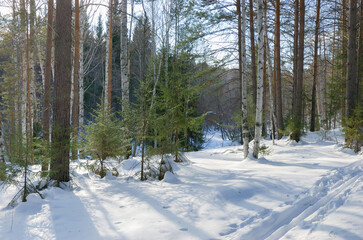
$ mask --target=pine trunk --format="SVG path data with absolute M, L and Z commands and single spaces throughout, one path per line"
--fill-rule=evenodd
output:
M 109 0 L 109 13 L 108 28 L 106 44 L 106 64 L 104 91 L 104 99 L 105 105 L 104 103 L 105 108 L 111 108 L 111 103 L 112 83 L 112 26 L 113 4 L 113 0 Z
M 275 77 L 276 93 L 275 91 L 276 97 L 276 107 L 277 127 L 280 131 L 284 129 L 283 123 L 282 104 L 282 95 L 281 74 L 281 68 L 280 47 L 280 0 L 276 0 L 275 5 L 275 43 L 274 41 L 275 49 L 274 47 L 275 55 L 274 61 L 275 69 Z M 278 133 L 278 139 L 282 139 L 282 134 L 279 130 Z
M 292 109 L 296 108 L 295 107 L 296 97 L 297 74 L 298 70 L 298 60 L 299 50 L 298 46 L 299 40 L 299 0 L 295 0 L 294 13 L 294 32 L 293 53 L 293 84 L 292 103 Z
M 318 60 L 317 56 L 318 52 L 319 31 L 320 13 L 320 0 L 317 0 L 316 15 L 315 37 L 314 48 L 314 58 L 313 63 L 314 61 L 313 72 L 313 80 L 312 99 L 311 116 L 310 127 L 310 131 L 314 132 L 315 130 L 315 125 L 316 117 L 315 119 L 316 107 L 316 86 L 318 70 L 318 64 L 317 60 Z
M 253 98 L 253 104 L 256 105 L 256 95 L 257 89 L 256 64 L 256 56 L 254 32 L 255 31 L 254 26 L 254 17 L 253 4 L 253 0 L 250 0 L 249 3 L 250 13 L 249 11 L 250 23 L 250 30 L 251 50 L 251 66 L 252 64 L 251 71 L 252 90 Z
M 55 32 L 55 57 L 54 88 L 53 111 L 52 144 L 52 148 L 53 156 L 51 162 L 51 171 L 52 169 L 51 179 L 61 182 L 69 182 L 69 156 L 70 132 L 70 109 L 69 111 L 70 103 L 71 80 L 72 64 L 71 58 L 72 36 L 72 0 L 57 0 Z
M 348 118 L 352 116 L 355 108 L 357 104 L 358 92 L 358 80 L 357 57 L 357 10 L 358 12 L 357 4 L 357 0 L 349 0 L 349 16 L 348 39 L 347 62 L 346 94 L 347 99 L 346 108 L 346 113 Z
M 48 22 L 47 27 L 46 50 L 45 68 L 44 77 L 44 101 L 43 124 L 43 137 L 45 141 L 50 142 L 50 111 L 51 107 L 50 100 L 50 96 L 52 68 L 52 56 L 53 34 L 53 17 L 54 13 L 53 9 L 54 5 L 54 0 L 48 0 Z M 48 162 L 42 162 L 42 171 L 48 171 Z
M 77 159 L 77 150 L 78 152 L 77 146 L 78 138 L 79 116 L 79 63 L 80 41 L 80 11 L 79 0 L 75 0 L 75 4 L 74 35 L 74 53 L 73 76 L 73 95 L 72 118 L 72 138 L 73 142 L 72 151 L 72 158 L 73 160 Z
M 84 124 L 84 78 L 85 74 L 84 63 L 84 46 L 85 34 L 84 27 L 85 29 L 86 15 L 85 17 L 86 11 L 86 7 L 83 3 L 83 0 L 81 0 L 80 21 L 80 35 L 79 56 L 79 131 L 82 131 L 82 128 Z
M 304 34 L 305 12 L 305 0 L 300 0 L 299 7 L 299 26 L 300 24 L 299 33 L 299 52 L 298 57 L 296 89 L 295 102 L 293 114 L 293 120 L 294 126 L 290 138 L 298 142 L 301 136 L 303 128 L 303 101 L 302 97 L 303 87 L 303 76 L 304 70 L 303 72 L 304 56 Z
M 255 135 L 253 154 L 254 158 L 258 158 L 259 151 L 260 147 L 260 141 L 262 130 L 262 107 L 263 101 L 262 103 L 263 91 L 263 59 L 264 43 L 263 34 L 264 36 L 263 15 L 263 0 L 258 0 L 258 10 L 257 14 L 258 24 L 258 49 L 257 82 L 257 89 L 256 112 Z

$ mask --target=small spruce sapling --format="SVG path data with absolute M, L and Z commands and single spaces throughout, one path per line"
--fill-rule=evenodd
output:
M 88 153 L 93 157 L 98 160 L 93 167 L 94 172 L 102 178 L 105 176 L 108 171 L 111 171 L 113 175 L 118 175 L 116 168 L 110 167 L 105 160 L 109 157 L 124 156 L 128 148 L 130 141 L 129 139 L 125 139 L 123 130 L 120 122 L 111 111 L 109 108 L 105 108 L 102 103 L 98 108 L 93 115 L 95 121 L 88 124 L 85 128 L 85 140 L 84 144 L 85 150 Z

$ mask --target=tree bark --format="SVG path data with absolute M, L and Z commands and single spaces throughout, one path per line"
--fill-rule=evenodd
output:
M 79 131 L 82 131 L 82 128 L 84 124 L 84 78 L 85 74 L 84 63 L 84 48 L 85 32 L 84 30 L 86 22 L 86 5 L 83 4 L 83 0 L 81 0 L 80 13 L 80 35 L 79 56 Z
M 72 17 L 72 0 L 57 0 L 55 32 L 55 57 L 54 88 L 53 111 L 52 144 L 52 151 L 53 155 L 51 163 L 51 171 L 52 169 L 51 179 L 61 182 L 69 182 L 69 155 L 70 133 L 70 109 L 71 74 L 72 68 L 71 60 L 72 32 L 72 25 L 71 21 Z
M 346 95 L 347 99 L 346 106 L 346 113 L 348 118 L 352 116 L 355 108 L 357 104 L 358 90 L 358 80 L 357 57 L 357 10 L 358 12 L 357 4 L 357 0 L 349 0 L 349 23 L 348 32 L 349 30 L 348 39 L 347 62 L 347 67 L 346 90 Z
M 254 17 L 253 4 L 253 0 L 249 0 L 249 4 L 250 12 L 249 10 L 250 24 L 250 30 L 251 50 L 251 63 L 252 67 L 251 71 L 252 90 L 253 100 L 253 104 L 256 105 L 256 98 L 257 86 L 256 67 L 256 54 L 255 45 L 254 30 L 255 32 L 254 25 Z
M 276 93 L 275 91 L 276 97 L 276 107 L 277 127 L 280 131 L 284 129 L 283 124 L 282 103 L 282 96 L 281 75 L 281 68 L 280 47 L 280 0 L 276 0 L 275 3 L 275 40 L 274 44 L 275 48 L 274 47 L 275 56 L 274 61 L 275 69 Z M 282 134 L 279 130 L 278 133 L 278 139 L 282 139 Z
M 50 93 L 51 89 L 50 82 L 51 84 L 52 66 L 52 56 L 53 34 L 53 17 L 54 13 L 53 9 L 54 5 L 54 0 L 48 0 L 48 19 L 47 26 L 46 49 L 45 69 L 44 78 L 44 101 L 43 124 L 43 139 L 48 142 L 50 142 L 50 111 L 51 107 L 50 102 Z M 43 161 L 42 164 L 42 171 L 48 171 L 48 163 Z
M 128 58 L 128 54 L 127 27 L 127 0 L 122 0 L 121 11 L 121 28 L 120 32 L 121 36 L 120 41 L 121 46 L 120 47 L 120 57 L 121 73 L 122 95 L 122 100 L 124 104 L 129 104 L 129 83 Z
M 347 75 L 346 74 L 347 68 L 346 64 L 347 48 L 347 24 L 346 9 L 347 5 L 346 0 L 342 0 L 342 51 L 342 69 L 341 96 L 341 109 L 342 125 L 345 125 L 346 109 L 346 98 L 345 94 L 346 86 L 346 79 Z
M 293 92 L 292 97 L 293 95 L 292 104 L 292 109 L 295 109 L 296 94 L 297 76 L 299 48 L 298 44 L 299 42 L 299 0 L 295 0 L 294 13 L 294 33 L 293 52 Z
M 254 158 L 258 158 L 258 156 L 260 148 L 260 141 L 262 130 L 262 107 L 263 101 L 262 103 L 263 87 L 263 60 L 264 42 L 263 37 L 264 33 L 263 18 L 263 0 L 258 0 L 258 14 L 257 12 L 258 25 L 257 30 L 258 28 L 258 58 L 257 85 L 257 89 L 256 112 L 255 135 L 253 154 Z
M 246 46 L 245 42 L 246 42 L 245 38 L 246 24 L 246 7 L 245 0 L 242 0 L 242 13 L 241 10 L 241 4 L 240 0 L 236 0 L 236 4 L 238 19 L 238 36 L 239 70 L 239 75 L 241 90 L 242 124 L 242 132 L 243 146 L 244 158 L 247 158 L 248 154 L 249 140 L 249 132 L 247 118 L 247 89 L 246 66 Z
M 78 152 L 77 145 L 78 139 L 79 117 L 79 64 L 80 58 L 79 60 L 80 52 L 80 11 L 79 0 L 75 0 L 75 4 L 74 35 L 74 58 L 73 63 L 74 61 L 73 68 L 73 89 L 74 97 L 73 95 L 72 118 L 72 137 L 73 141 L 72 152 L 72 158 L 73 160 L 77 159 L 77 150 Z
M 310 127 L 310 131 L 314 132 L 315 130 L 315 124 L 316 118 L 315 120 L 316 106 L 316 86 L 318 70 L 318 61 L 317 63 L 318 57 L 318 44 L 319 38 L 318 40 L 319 34 L 320 12 L 320 0 L 317 0 L 316 13 L 316 18 L 315 33 L 314 52 L 314 58 L 313 63 L 314 61 L 313 72 L 313 80 L 312 99 L 311 116 Z
M 294 104 L 293 120 L 294 126 L 290 138 L 298 142 L 300 139 L 302 133 L 303 123 L 302 107 L 303 101 L 302 102 L 303 82 L 303 77 L 304 69 L 303 71 L 304 59 L 304 34 L 305 12 L 305 0 L 300 0 L 299 7 L 299 22 L 300 26 L 299 31 L 299 50 L 297 76 L 296 87 L 295 106 Z
M 109 12 L 108 31 L 106 43 L 106 65 L 105 69 L 106 69 L 105 75 L 104 94 L 105 98 L 104 99 L 105 105 L 104 103 L 105 108 L 111 108 L 111 103 L 112 83 L 112 26 L 113 4 L 113 0 L 109 0 Z

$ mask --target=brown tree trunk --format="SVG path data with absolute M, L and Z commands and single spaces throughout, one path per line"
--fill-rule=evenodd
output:
M 313 77 L 313 81 L 312 98 L 311 117 L 310 127 L 310 131 L 314 132 L 315 130 L 315 124 L 316 118 L 315 120 L 316 106 L 316 87 L 318 64 L 317 60 L 318 49 L 319 33 L 320 13 L 320 0 L 317 0 L 316 13 L 316 19 L 315 34 L 314 53 L 314 60 L 313 72 L 314 70 Z
M 294 32 L 293 55 L 293 92 L 292 97 L 293 95 L 292 103 L 292 107 L 293 111 L 294 111 L 296 99 L 296 92 L 297 78 L 298 60 L 299 48 L 298 50 L 299 44 L 298 46 L 299 40 L 299 15 L 299 0 L 295 0 L 294 15 Z
M 52 56 L 53 34 L 53 17 L 54 13 L 53 9 L 54 5 L 54 0 L 48 0 L 48 20 L 47 29 L 46 48 L 45 71 L 44 76 L 45 74 L 44 85 L 44 101 L 43 124 L 43 139 L 50 143 L 50 111 L 51 107 L 50 102 L 50 91 L 51 87 L 50 85 L 51 79 L 52 63 Z M 42 171 L 48 171 L 48 163 L 42 161 Z
M 61 182 L 69 182 L 69 155 L 70 133 L 70 109 L 71 74 L 72 68 L 71 60 L 72 32 L 72 0 L 57 0 L 56 6 L 55 43 L 55 57 L 54 88 L 53 111 L 52 144 L 52 150 L 53 156 L 51 162 L 51 171 L 52 169 L 51 179 Z
M 275 5 L 275 49 L 275 56 L 274 60 L 275 70 L 276 98 L 276 114 L 277 126 L 280 131 L 284 129 L 283 124 L 282 103 L 282 96 L 281 75 L 281 71 L 280 44 L 280 0 L 276 0 Z M 278 130 L 278 139 L 282 139 L 282 133 Z
M 343 126 L 345 124 L 346 110 L 346 98 L 345 94 L 346 84 L 346 66 L 347 46 L 347 30 L 346 9 L 346 0 L 342 0 L 342 50 L 342 56 L 343 54 L 342 61 L 342 78 L 341 87 L 341 112 L 342 122 Z
M 291 139 L 296 141 L 300 141 L 301 134 L 303 129 L 303 118 L 302 114 L 303 106 L 302 96 L 303 88 L 303 76 L 304 70 L 303 72 L 304 58 L 304 34 L 305 12 L 305 0 L 300 0 L 299 5 L 299 23 L 300 27 L 299 32 L 299 52 L 297 70 L 296 92 L 294 109 L 293 116 L 294 127 L 291 135 Z
M 79 87 L 78 83 L 79 79 L 79 70 L 80 36 L 80 15 L 79 0 L 75 0 L 75 8 L 74 31 L 74 55 L 73 86 L 73 90 L 74 94 L 72 110 L 72 126 L 73 134 L 72 158 L 73 160 L 77 159 L 77 153 L 78 147 L 77 149 L 78 138 L 79 116 Z
M 359 72 L 358 73 L 358 93 L 357 98 L 358 104 L 363 104 L 363 99 L 362 95 L 363 87 L 362 81 L 363 83 L 363 0 L 361 0 L 360 3 L 360 20 L 359 27 L 360 25 L 359 32 L 358 52 L 358 64 L 357 64 Z
M 251 50 L 251 59 L 252 71 L 251 75 L 252 87 L 253 100 L 253 104 L 256 105 L 257 87 L 257 75 L 256 56 L 255 44 L 254 31 L 254 17 L 253 4 L 253 0 L 250 0 L 249 3 L 250 13 L 249 11 L 250 21 L 250 30 Z
M 357 57 L 357 16 L 357 10 L 358 12 L 357 4 L 357 0 L 349 0 L 349 16 L 348 39 L 347 62 L 347 67 L 346 90 L 346 95 L 347 99 L 346 106 L 346 113 L 348 118 L 352 116 L 355 108 L 357 104 L 358 90 L 358 80 Z

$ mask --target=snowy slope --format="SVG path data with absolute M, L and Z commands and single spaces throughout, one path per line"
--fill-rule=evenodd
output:
M 47 197 L 43 200 L 36 195 L 30 196 L 27 203 L 22 203 L 12 209 L 4 208 L 16 191 L 12 188 L 0 193 L 0 239 L 164 239 L 332 239 L 363 239 L 363 155 L 357 155 L 335 144 L 335 137 L 331 134 L 331 141 L 321 141 L 321 136 L 315 133 L 306 135 L 301 143 L 296 144 L 284 139 L 277 141 L 275 146 L 271 141 L 263 141 L 270 148 L 270 154 L 258 160 L 250 158 L 242 161 L 242 146 L 230 146 L 185 154 L 191 162 L 174 165 L 174 174 L 167 173 L 165 180 L 141 182 L 133 178 L 127 177 L 134 174 L 138 165 L 138 160 L 128 160 L 118 167 L 124 175 L 117 177 L 108 176 L 103 180 L 80 169 L 75 169 L 73 192 L 54 188 L 42 192 Z

